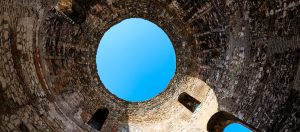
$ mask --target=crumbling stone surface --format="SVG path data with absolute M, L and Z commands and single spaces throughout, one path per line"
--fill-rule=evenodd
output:
M 230 112 L 236 116 L 262 131 L 300 131 L 300 125 L 300 40 L 300 0 L 270 0 L 260 1 L 242 0 L 107 0 L 59 0 L 55 1 L 41 0 L 1 0 L 0 5 L 0 113 L 0 131 L 95 131 L 87 123 L 93 114 L 100 108 L 105 108 L 109 109 L 109 114 L 103 126 L 102 131 L 206 131 L 205 125 L 210 115 L 219 110 Z M 159 25 L 169 36 L 175 49 L 177 58 L 177 69 L 174 77 L 165 91 L 149 101 L 136 103 L 127 102 L 113 95 L 105 88 L 97 74 L 95 61 L 98 44 L 105 31 L 115 24 L 127 18 L 138 17 L 147 19 Z M 193 114 L 176 101 L 181 92 L 186 92 L 201 102 L 200 109 Z

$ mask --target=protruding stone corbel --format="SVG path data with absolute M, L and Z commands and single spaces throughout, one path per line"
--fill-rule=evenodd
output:
M 79 24 L 85 21 L 86 16 L 86 12 L 85 11 L 76 1 L 77 0 L 59 0 L 55 8 L 57 12 L 57 16 L 58 15 L 65 18 L 67 20 L 73 24 L 77 23 Z

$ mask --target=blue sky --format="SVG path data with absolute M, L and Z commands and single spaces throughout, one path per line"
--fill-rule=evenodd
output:
M 176 68 L 176 58 L 174 49 L 172 44 L 166 33 L 159 27 L 155 24 L 144 19 L 136 18 L 129 19 L 126 19 L 110 28 L 101 39 L 98 49 L 96 58 L 97 68 L 100 79 L 106 88 L 112 93 L 125 100 L 133 102 L 140 102 L 148 100 L 156 96 L 164 90 L 174 75 Z
M 224 129 L 224 132 L 252 132 L 252 131 L 242 125 L 238 123 L 233 123 L 229 125 Z

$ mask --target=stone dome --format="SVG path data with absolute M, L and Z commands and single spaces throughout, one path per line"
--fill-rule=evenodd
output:
M 300 0 L 268 0 L 264 1 L 238 0 L 93 0 L 1 0 L 0 6 L 0 131 L 98 131 L 92 124 L 97 122 L 101 124 L 100 130 L 104 132 L 126 131 L 135 132 L 200 132 L 208 130 L 207 125 L 211 117 L 219 111 L 226 111 L 248 124 L 261 131 L 299 131 L 300 127 L 300 33 Z M 112 26 L 127 18 L 143 18 L 151 21 L 158 25 L 167 33 L 173 44 L 177 58 L 177 67 L 175 75 L 164 92 L 149 101 L 135 103 L 122 100 L 110 93 L 104 86 L 98 76 L 96 68 L 96 53 L 101 36 Z

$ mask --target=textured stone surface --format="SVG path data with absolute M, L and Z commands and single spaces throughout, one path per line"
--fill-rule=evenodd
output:
M 257 128 L 263 131 L 300 131 L 300 90 L 300 0 L 267 0 L 263 1 L 241 0 L 115 0 L 61 0 L 57 1 L 39 0 L 0 0 L 0 7 L 0 131 L 88 131 L 93 129 L 86 124 L 96 110 L 102 108 L 109 108 L 109 115 L 101 130 L 106 131 L 206 131 L 205 124 L 211 115 L 218 110 L 227 111 Z M 96 50 L 101 37 L 107 29 L 124 19 L 133 17 L 139 17 L 147 19 L 159 25 L 169 36 L 175 48 L 177 59 L 177 68 L 175 76 L 165 91 L 150 101 L 139 103 L 129 103 L 114 96 L 105 89 L 97 74 L 95 62 Z M 203 103 L 198 112 L 192 113 L 178 103 L 177 98 L 181 92 L 186 92 Z

